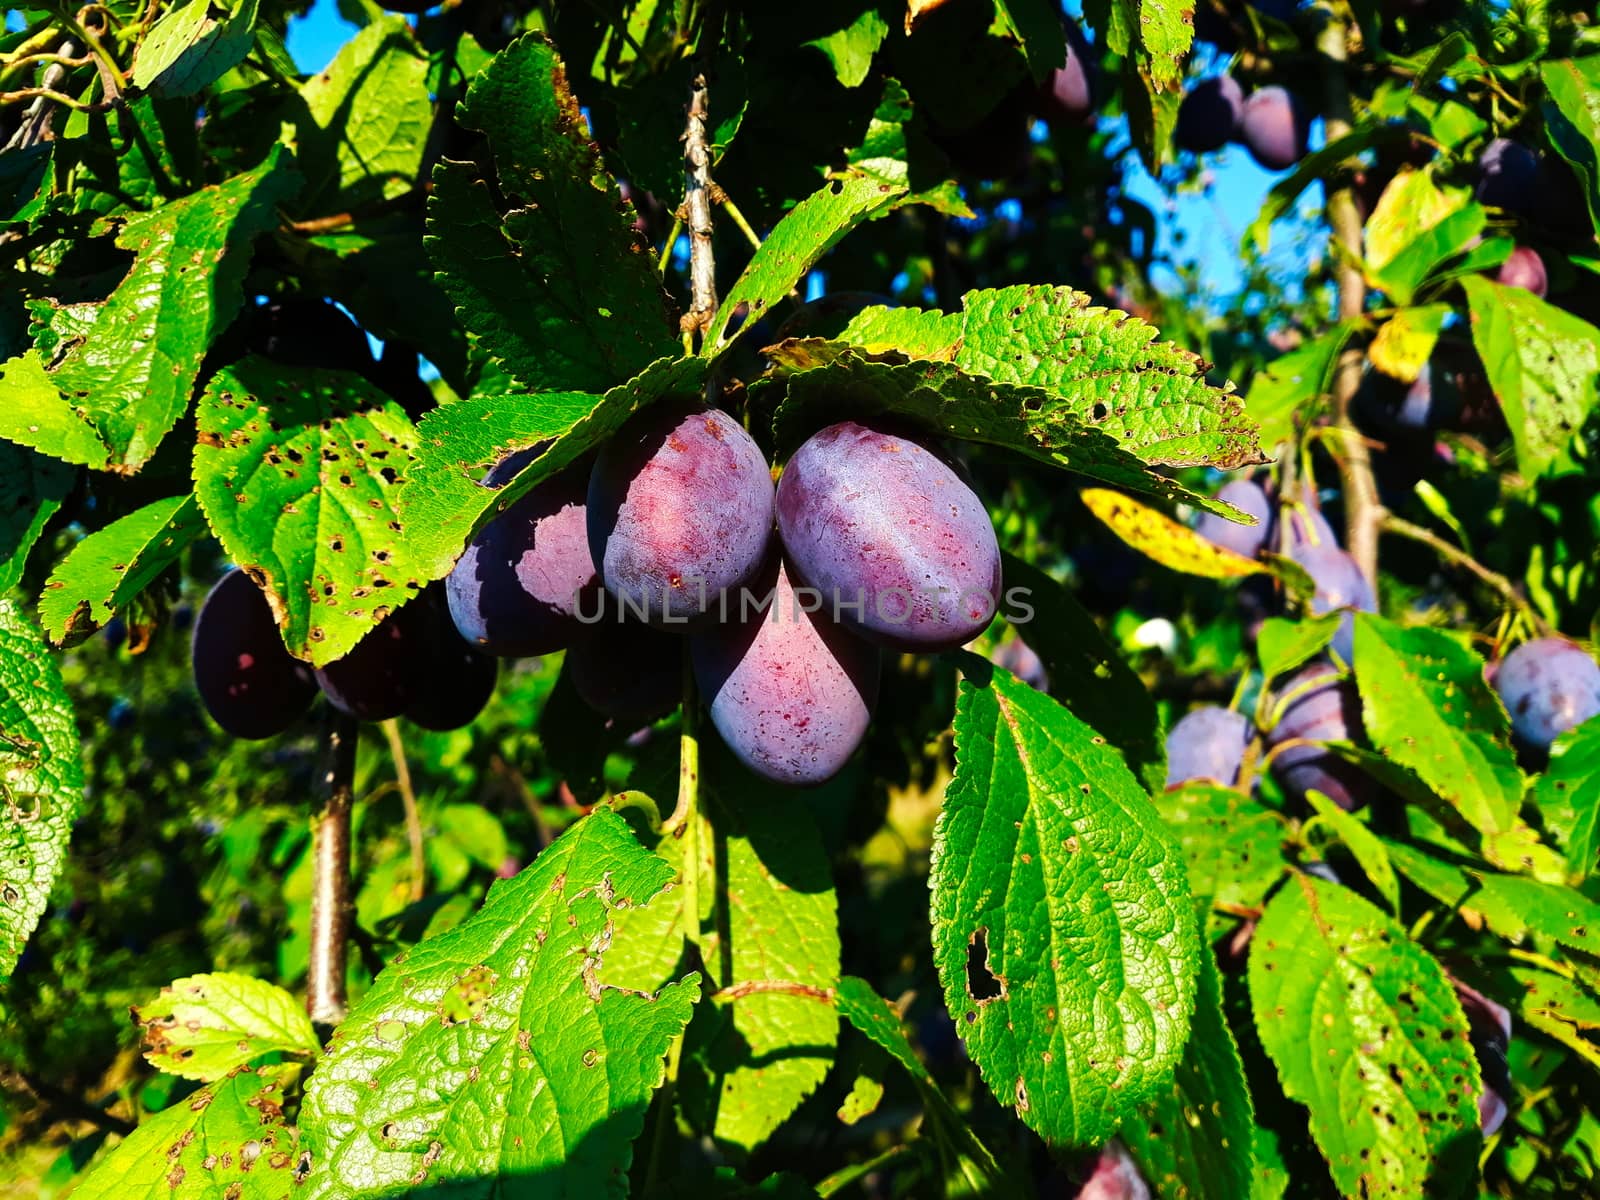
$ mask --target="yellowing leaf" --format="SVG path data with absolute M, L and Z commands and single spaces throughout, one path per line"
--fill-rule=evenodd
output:
M 1464 189 L 1440 189 L 1428 171 L 1405 170 L 1397 174 L 1385 189 L 1366 224 L 1364 234 L 1366 257 L 1369 266 L 1375 270 L 1387 264 L 1421 233 L 1433 227 L 1466 205 L 1468 197 Z
M 1224 549 L 1162 513 L 1120 493 L 1108 489 L 1090 488 L 1080 494 L 1085 505 L 1123 541 L 1160 564 L 1182 573 L 1212 578 L 1235 578 L 1263 572 L 1266 568 L 1261 563 Z
M 905 30 L 908 35 L 914 32 L 917 27 L 925 17 L 945 4 L 949 0 L 907 0 L 907 10 L 905 20 Z
M 1368 351 L 1374 367 L 1405 384 L 1415 382 L 1432 354 L 1444 324 L 1451 311 L 1451 306 L 1440 304 L 1403 309 L 1381 327 Z

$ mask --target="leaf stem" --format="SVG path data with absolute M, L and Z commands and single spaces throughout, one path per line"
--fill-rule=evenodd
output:
M 674 248 L 683 229 L 683 222 L 681 216 L 674 215 L 674 219 L 668 236 L 658 256 L 657 269 L 658 275 L 664 276 L 672 257 Z
M 1380 513 L 1380 522 L 1382 531 L 1416 541 L 1434 550 L 1441 558 L 1468 571 L 1505 601 L 1509 609 L 1521 614 L 1543 636 L 1553 632 L 1550 627 L 1521 594 L 1514 583 L 1506 577 L 1486 567 L 1464 550 L 1451 544 L 1424 527 L 1417 525 L 1383 509 Z
M 409 897 L 412 904 L 421 901 L 425 891 L 425 859 L 423 835 L 419 811 L 400 729 L 396 718 L 389 718 L 381 723 L 388 746 L 396 777 L 397 788 L 402 800 L 410 852 L 411 870 Z
M 347 1014 L 346 980 L 351 916 L 351 823 L 358 728 L 354 719 L 330 706 L 326 744 L 325 793 L 321 809 L 312 822 L 313 874 L 307 996 L 307 1011 L 320 1036 L 326 1036 Z
M 914 1150 L 916 1142 L 901 1142 L 894 1145 L 869 1160 L 842 1168 L 821 1181 L 816 1187 L 817 1195 L 825 1200 L 866 1176 L 889 1165 Z
M 814 1000 L 820 1003 L 831 1005 L 835 1003 L 835 994 L 833 989 L 790 981 L 776 980 L 747 980 L 718 990 L 709 997 L 714 1002 L 725 1002 L 737 1000 L 760 994 L 782 994 Z
M 713 184 L 713 199 L 720 205 L 754 249 L 759 250 L 762 244 L 762 240 L 730 197 L 717 185 Z

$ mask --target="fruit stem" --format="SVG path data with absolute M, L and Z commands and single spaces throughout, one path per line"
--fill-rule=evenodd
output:
M 1441 558 L 1465 569 L 1502 598 L 1510 610 L 1519 613 L 1544 637 L 1554 632 L 1549 625 L 1532 607 L 1510 579 L 1486 567 L 1464 550 L 1451 544 L 1429 530 L 1385 510 L 1379 510 L 1381 530 L 1424 544 L 1434 550 Z
M 1351 415 L 1352 402 L 1361 384 L 1364 350 L 1352 344 L 1341 351 L 1333 381 L 1334 429 L 1341 435 L 1342 451 L 1337 457 L 1343 488 L 1346 519 L 1346 547 L 1370 584 L 1377 588 L 1378 526 L 1381 513 L 1368 444 L 1357 431 Z M 1347 163 L 1341 166 L 1337 186 L 1329 189 L 1325 213 L 1337 244 L 1335 278 L 1338 289 L 1338 316 L 1341 321 L 1361 320 L 1367 295 L 1361 265 L 1364 256 L 1362 223 Z M 1324 114 L 1327 140 L 1330 144 L 1350 133 L 1351 104 L 1346 70 L 1348 25 L 1346 14 L 1327 6 L 1328 19 L 1317 39 L 1324 75 Z
M 351 824 L 358 729 L 354 719 L 330 706 L 326 747 L 325 794 L 322 807 L 312 821 L 313 874 L 306 1010 L 323 1039 L 348 1015 L 346 982 L 351 912 Z
M 411 902 L 415 903 L 423 899 L 425 887 L 425 859 L 423 837 L 419 811 L 400 729 L 396 718 L 389 718 L 381 723 L 388 746 L 396 777 L 397 790 L 401 796 L 410 851 L 411 874 L 409 896 Z
M 685 135 L 686 192 L 681 214 L 690 236 L 691 311 L 682 318 L 682 329 L 687 334 L 696 332 L 700 335 L 702 354 L 708 350 L 706 336 L 711 327 L 717 308 L 713 243 L 711 160 L 706 131 L 709 110 L 707 85 L 703 73 L 697 73 L 692 83 Z

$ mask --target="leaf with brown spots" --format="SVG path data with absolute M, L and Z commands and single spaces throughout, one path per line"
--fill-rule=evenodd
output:
M 1086 507 L 1126 544 L 1158 563 L 1180 573 L 1215 579 L 1238 578 L 1267 571 L 1264 564 L 1226 549 L 1148 505 L 1110 489 L 1086 488 L 1079 494 Z
M 214 1081 L 270 1052 L 314 1057 L 320 1047 L 303 1005 L 281 987 L 240 974 L 223 972 L 188 977 L 172 982 L 152 1001 L 133 1010 L 134 1021 L 141 1029 L 146 1059 L 158 1069 L 190 1079 Z

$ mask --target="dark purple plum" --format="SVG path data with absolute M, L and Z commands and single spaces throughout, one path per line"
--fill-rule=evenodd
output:
M 1497 281 L 1503 285 L 1525 289 L 1541 298 L 1546 296 L 1548 288 L 1547 272 L 1541 256 L 1531 247 L 1517 246 L 1501 266 L 1497 275 Z
M 1395 422 L 1403 428 L 1417 430 L 1430 430 L 1438 427 L 1440 414 L 1435 402 L 1431 366 L 1425 363 L 1414 382 L 1409 386 L 1394 413 Z
M 1118 1140 L 1113 1139 L 1101 1148 L 1089 1176 L 1073 1200 L 1151 1200 L 1151 1189 L 1127 1151 Z
M 1252 722 L 1243 714 L 1216 705 L 1208 705 L 1193 709 L 1174 724 L 1166 737 L 1167 771 L 1167 787 L 1171 788 L 1193 781 L 1210 781 L 1230 787 L 1236 782 L 1244 754 L 1254 734 Z
M 403 715 L 420 694 L 422 681 L 416 668 L 419 656 L 425 653 L 429 638 L 427 605 L 417 599 L 388 614 L 343 657 L 317 670 L 316 680 L 330 704 L 346 714 L 364 722 L 375 722 Z
M 1217 498 L 1257 518 L 1257 525 L 1247 526 L 1207 513 L 1201 513 L 1195 524 L 1195 532 L 1212 542 L 1247 558 L 1255 558 L 1268 543 L 1273 529 L 1273 510 L 1270 500 L 1259 484 L 1244 479 L 1231 481 L 1218 491 Z
M 608 591 L 645 621 L 665 627 L 678 627 L 703 617 L 715 607 L 723 593 L 747 581 L 760 568 L 770 544 L 773 515 L 773 488 L 770 470 L 755 442 L 738 422 L 725 413 L 699 405 L 665 404 L 635 417 L 608 442 L 595 461 L 587 490 L 587 535 L 592 558 Z
M 763 612 L 749 611 L 744 621 L 729 621 L 693 636 L 690 643 L 695 677 L 713 723 L 733 754 L 754 773 L 783 784 L 811 787 L 833 777 L 845 765 L 865 735 L 877 699 L 881 651 L 845 630 L 822 611 L 805 612 L 815 601 L 798 599 L 785 567 L 777 561 L 764 570 L 752 592 L 772 605 Z
M 1497 1132 L 1508 1114 L 1508 1101 L 1512 1094 L 1508 1057 L 1512 1026 L 1510 1010 L 1457 980 L 1451 981 L 1469 1024 L 1469 1039 L 1480 1068 L 1483 1086 L 1478 1102 L 1481 1129 L 1485 1139 Z
M 588 464 L 577 464 L 540 484 L 501 513 L 472 541 L 445 581 L 449 611 L 462 637 L 486 653 L 501 656 L 538 656 L 564 648 L 579 630 L 573 610 L 579 596 L 599 586 L 588 539 L 586 509 Z M 536 450 L 509 457 L 485 477 L 484 486 L 500 487 L 536 457 Z
M 427 605 L 425 635 L 415 665 L 420 680 L 414 698 L 403 714 L 409 721 L 427 730 L 444 731 L 465 727 L 475 719 L 493 694 L 498 674 L 498 660 L 476 649 L 459 634 L 437 585 L 432 586 L 414 603 Z
M 795 452 L 781 478 L 777 495 L 778 529 L 791 566 L 802 583 L 824 594 L 826 610 L 872 641 L 892 647 L 929 652 L 962 646 L 986 627 L 998 604 L 1001 584 L 1000 556 L 995 534 L 985 506 L 949 465 L 916 440 L 848 420 L 819 431 Z
M 1302 542 L 1291 548 L 1290 557 L 1309 574 L 1315 587 L 1311 603 L 1311 615 L 1320 616 L 1340 610 L 1377 612 L 1377 604 L 1371 586 L 1351 555 L 1333 544 L 1314 545 Z M 1332 648 L 1347 665 L 1353 662 L 1353 617 L 1348 611 L 1332 641 Z
M 1294 695 L 1267 736 L 1269 749 L 1293 740 L 1313 742 L 1361 740 L 1363 733 L 1359 696 L 1352 681 L 1340 678 L 1332 665 L 1317 661 L 1301 669 L 1279 688 L 1279 697 Z M 1346 810 L 1359 808 L 1376 794 L 1376 786 L 1369 777 L 1328 750 L 1316 745 L 1294 745 L 1271 756 L 1271 771 L 1288 794 L 1302 800 L 1311 789 L 1320 792 Z
M 1053 70 L 1040 89 L 1039 114 L 1047 120 L 1064 123 L 1081 123 L 1090 119 L 1094 111 L 1096 59 L 1079 25 L 1070 18 L 1064 17 L 1062 23 L 1067 51 L 1062 66 Z
M 1001 641 L 991 653 L 991 662 L 1006 670 L 1035 690 L 1048 691 L 1049 683 L 1047 671 L 1040 657 L 1022 638 L 1012 635 Z
M 1221 148 L 1236 136 L 1242 115 L 1244 99 L 1241 87 L 1230 75 L 1224 74 L 1198 82 L 1184 97 L 1179 107 L 1174 136 L 1175 144 L 1181 149 L 1196 153 L 1208 153 Z
M 208 713 L 223 730 L 236 738 L 259 739 L 282 733 L 307 710 L 317 691 L 309 666 L 294 659 L 286 649 L 266 597 L 245 572 L 234 568 L 211 589 L 195 621 L 191 647 L 196 688 Z
M 1539 191 L 1540 163 L 1534 152 L 1521 144 L 1505 138 L 1496 138 L 1488 144 L 1479 160 L 1479 177 L 1475 192 L 1476 198 L 1480 203 L 1520 215 L 1529 215 L 1540 202 Z
M 1511 717 L 1513 731 L 1522 742 L 1536 750 L 1546 750 L 1558 735 L 1600 714 L 1600 664 L 1579 645 L 1557 636 L 1528 641 L 1507 654 L 1494 670 L 1493 683 Z
M 678 705 L 682 689 L 684 640 L 652 627 L 623 612 L 609 593 L 601 593 L 594 607 L 580 606 L 580 614 L 588 623 L 568 649 L 565 659 L 566 671 L 581 700 L 593 710 L 614 721 L 635 727 L 649 724 L 671 712 Z
M 1271 86 L 1255 91 L 1245 100 L 1239 121 L 1238 138 L 1258 163 L 1267 170 L 1284 171 L 1294 166 L 1306 154 L 1309 131 L 1309 114 L 1297 96 L 1282 87 Z

